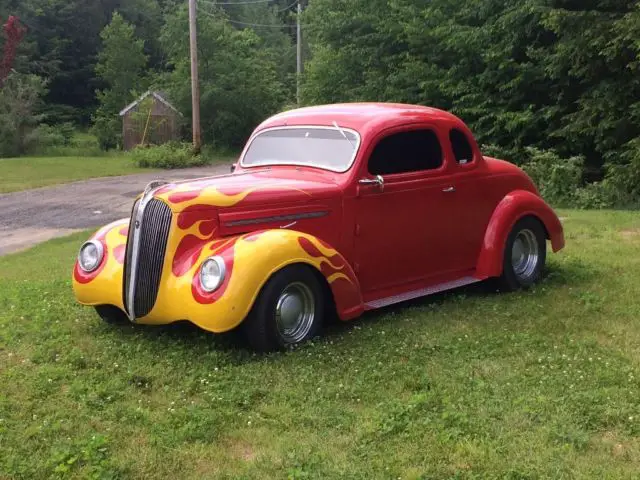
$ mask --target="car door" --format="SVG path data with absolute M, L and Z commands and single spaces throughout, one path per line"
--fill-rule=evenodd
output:
M 433 125 L 414 125 L 388 131 L 378 139 L 363 166 L 358 183 L 358 194 L 356 198 L 355 267 L 364 294 L 387 288 L 391 288 L 443 274 L 452 271 L 451 255 L 455 250 L 451 245 L 451 235 L 455 230 L 456 217 L 451 197 L 455 190 L 450 182 L 448 168 L 439 132 Z

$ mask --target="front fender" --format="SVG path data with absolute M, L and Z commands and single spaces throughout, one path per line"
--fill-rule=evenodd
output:
M 83 272 L 79 267 L 77 260 L 74 266 L 72 283 L 75 296 L 80 303 L 87 305 L 109 304 L 124 309 L 122 293 L 123 266 L 128 232 L 129 218 L 125 218 L 114 222 L 103 227 L 94 234 L 90 239 L 101 243 L 104 250 L 103 258 L 97 269 L 89 273 Z
M 508 236 L 516 222 L 526 216 L 532 216 L 537 218 L 542 222 L 551 241 L 553 252 L 561 250 L 564 246 L 564 237 L 562 224 L 550 206 L 539 196 L 531 192 L 523 190 L 517 190 L 510 193 L 503 198 L 494 211 L 486 230 L 481 252 L 477 264 L 476 274 L 478 278 L 487 278 L 500 276 L 503 269 L 504 250 Z
M 183 265 L 170 254 L 166 256 L 160 288 L 154 309 L 145 317 L 138 319 L 138 323 L 153 324 L 162 324 L 181 319 L 188 320 L 209 331 L 218 332 L 231 330 L 242 322 L 251 309 L 261 289 L 273 274 L 288 265 L 299 263 L 308 264 L 324 276 L 332 292 L 339 316 L 345 320 L 360 315 L 364 308 L 359 284 L 352 269 L 340 253 L 314 236 L 286 229 L 275 229 L 206 241 L 196 258 L 187 256 L 188 265 Z M 224 259 L 227 268 L 225 279 L 219 289 L 212 293 L 204 292 L 199 286 L 199 272 L 202 264 L 209 256 L 219 255 Z M 175 251 L 170 244 L 168 252 Z

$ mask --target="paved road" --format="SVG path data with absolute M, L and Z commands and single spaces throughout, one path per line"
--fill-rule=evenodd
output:
M 0 255 L 25 249 L 49 239 L 66 235 L 84 229 L 97 227 L 118 219 L 129 216 L 133 200 L 150 181 L 160 179 L 171 181 L 227 173 L 230 167 L 227 164 L 204 168 L 197 168 L 114 177 L 100 178 L 60 185 L 0 195 Z

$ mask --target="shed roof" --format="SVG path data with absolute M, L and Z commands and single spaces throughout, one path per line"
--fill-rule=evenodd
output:
M 149 90 L 141 96 L 136 100 L 128 105 L 123 109 L 119 112 L 119 116 L 124 116 L 135 107 L 141 103 L 144 99 L 150 96 L 154 97 L 157 100 L 162 103 L 166 106 L 174 111 L 182 117 L 182 113 L 176 108 L 166 99 L 166 95 L 162 92 Z

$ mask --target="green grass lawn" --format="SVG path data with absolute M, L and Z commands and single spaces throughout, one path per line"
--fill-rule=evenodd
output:
M 5 159 L 0 159 L 0 193 L 4 193 L 81 180 L 89 178 L 132 174 L 137 173 L 149 172 L 150 170 L 136 167 L 130 158 L 125 155 L 111 155 L 113 156 L 91 157 L 76 156 L 62 157 L 25 157 Z
M 211 335 L 183 325 L 163 328 L 112 327 L 102 323 L 91 309 L 74 304 L 70 281 L 72 262 L 84 235 L 55 240 L 23 253 L 0 258 L 0 478 L 265 478 L 325 479 L 332 478 L 444 479 L 637 478 L 640 471 L 640 215 L 636 212 L 592 212 L 564 211 L 567 249 L 551 257 L 546 281 L 528 292 L 496 295 L 479 286 L 395 307 L 336 328 L 314 343 L 289 353 L 257 356 L 241 348 L 232 337 Z

